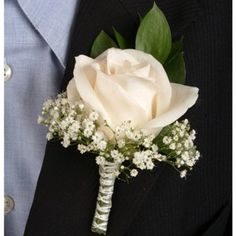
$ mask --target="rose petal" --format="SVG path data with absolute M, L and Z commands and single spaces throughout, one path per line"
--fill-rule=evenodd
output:
M 149 77 L 150 71 L 150 67 L 151 69 L 150 65 L 145 65 L 141 67 L 136 69 L 137 70 L 133 71 L 134 75 L 139 76 L 137 77 L 148 79 Z
M 103 118 L 107 120 L 109 119 L 108 115 L 102 104 L 98 98 L 94 90 L 94 84 L 96 79 L 97 73 L 95 69 L 90 65 L 94 63 L 94 60 L 88 57 L 84 56 L 80 56 L 76 58 L 76 63 L 74 71 L 74 78 L 77 90 L 80 95 L 80 96 L 84 102 L 88 104 L 91 108 L 91 109 L 95 110 L 102 115 Z
M 119 73 L 119 72 L 125 64 L 130 66 L 134 65 L 138 63 L 138 60 L 126 52 L 126 50 L 119 49 L 115 48 L 110 48 L 104 52 L 94 60 L 98 62 L 105 60 L 104 59 L 104 58 L 106 59 L 107 67 L 107 73 L 108 75 L 115 74 Z
M 74 76 L 76 83 L 80 78 L 80 74 L 83 70 L 83 73 L 86 77 L 88 81 L 91 85 L 93 88 L 96 78 L 96 69 L 99 68 L 99 67 L 92 58 L 83 55 L 79 55 L 81 56 L 76 57 L 76 62 L 74 70 Z
M 94 59 L 91 58 L 85 55 L 80 55 L 77 57 L 75 57 L 76 62 L 75 64 L 74 73 L 77 67 L 82 67 L 90 65 L 92 62 L 93 64 Z
M 137 126 L 143 124 L 147 119 L 145 112 L 128 93 L 126 93 L 120 85 L 116 83 L 108 76 L 102 72 L 98 72 L 98 76 L 95 87 L 95 91 L 98 98 L 101 102 L 105 108 L 109 116 L 109 118 L 107 121 L 109 125 L 114 128 L 122 123 L 120 122 L 131 120 L 133 126 Z
M 153 108 L 152 108 L 154 100 L 158 93 L 158 89 L 157 86 L 150 81 L 133 75 L 116 75 L 114 76 L 113 76 L 112 80 L 119 84 L 123 89 L 132 99 L 133 100 L 143 108 L 143 111 L 145 111 L 146 117 L 149 120 L 153 118 Z
M 81 100 L 80 96 L 76 87 L 75 80 L 76 79 L 72 78 L 69 83 L 67 87 L 67 96 L 69 100 L 69 101 L 73 102 L 77 102 Z
M 147 130 L 150 129 L 157 129 L 157 130 L 166 126 L 172 123 L 182 116 L 188 109 L 194 105 L 198 97 L 198 93 L 199 89 L 195 87 L 193 87 L 172 83 L 171 82 L 172 90 L 172 94 L 171 103 L 169 107 L 168 111 L 162 114 L 158 117 L 152 120 L 145 124 L 143 128 Z
M 160 62 L 157 61 L 154 57 L 149 54 L 145 53 L 141 51 L 130 49 L 124 50 L 132 56 L 136 58 L 141 62 L 145 62 L 145 63 L 150 65 L 151 66 L 150 75 L 151 76 L 150 80 L 156 83 L 160 89 L 159 88 L 158 100 L 161 101 L 157 103 L 156 111 L 156 115 L 158 115 L 164 112 L 168 109 L 170 103 L 171 97 L 171 88 L 169 80 L 165 71 L 163 67 Z

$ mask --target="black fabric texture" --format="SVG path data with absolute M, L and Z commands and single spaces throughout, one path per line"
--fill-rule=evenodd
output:
M 143 171 L 128 184 L 116 180 L 112 209 L 109 221 L 108 236 L 227 236 L 232 235 L 231 197 L 232 119 L 232 100 L 231 96 L 232 74 L 231 56 L 232 46 L 231 32 L 232 24 L 231 1 L 215 0 L 161 0 L 156 2 L 168 18 L 174 39 L 184 35 L 184 55 L 187 72 L 186 85 L 196 86 L 200 89 L 198 102 L 185 115 L 197 131 L 197 138 L 196 143 L 201 153 L 202 157 L 186 180 L 179 178 L 179 174 L 171 167 L 161 162 L 153 171 Z M 75 146 L 64 149 L 59 142 L 49 142 L 46 148 L 45 157 L 27 224 L 25 231 L 25 236 L 88 236 L 97 235 L 90 231 L 92 221 L 95 208 L 99 181 L 98 168 L 92 155 L 80 155 Z M 102 29 L 111 34 L 112 25 L 129 39 L 134 38 L 138 23 L 137 11 L 143 16 L 154 2 L 147 0 L 82 0 L 74 26 L 74 35 L 71 41 L 67 67 L 62 85 L 63 91 L 73 75 L 74 57 L 80 54 L 89 55 L 91 45 L 96 36 Z

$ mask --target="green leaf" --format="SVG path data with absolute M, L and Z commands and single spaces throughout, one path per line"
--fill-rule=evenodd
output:
M 96 38 L 92 46 L 90 54 L 92 58 L 94 58 L 98 56 L 102 53 L 109 48 L 116 47 L 118 47 L 116 43 L 114 42 L 110 36 L 103 31 L 101 31 Z
M 164 15 L 160 9 L 159 9 L 155 3 L 152 9 L 145 15 L 141 22 L 137 32 L 135 46 L 136 49 L 143 51 L 152 55 L 163 64 L 166 60 L 170 52 L 171 48 L 171 33 L 169 25 Z
M 114 34 L 119 47 L 119 48 L 124 49 L 128 48 L 130 47 L 128 42 L 117 30 L 113 27 Z
M 176 56 L 181 52 L 183 52 L 183 35 L 180 39 L 180 40 L 173 42 L 172 41 L 172 45 L 171 50 L 167 59 L 165 63 L 167 64 L 169 62 Z
M 164 65 L 166 72 L 170 81 L 171 82 L 175 83 L 184 84 L 185 82 L 186 73 L 185 64 L 183 56 L 183 52 L 179 52 L 168 62 Z
M 159 147 L 163 146 L 163 141 L 162 141 L 164 136 L 168 136 L 171 131 L 172 126 L 170 125 L 168 125 L 164 127 L 161 131 L 155 138 L 153 141 L 153 143 L 159 146 Z
M 183 35 L 180 40 L 177 41 L 172 43 L 172 46 L 171 51 L 164 65 L 164 67 L 166 71 L 170 81 L 171 82 L 182 84 L 186 83 L 185 82 L 186 73 L 184 60 L 183 55 Z

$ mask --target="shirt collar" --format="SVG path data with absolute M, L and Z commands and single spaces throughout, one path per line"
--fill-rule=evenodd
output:
M 49 46 L 55 54 L 62 66 L 65 68 L 66 63 L 68 42 L 69 42 L 72 25 L 77 7 L 79 2 L 78 0 L 68 0 L 64 1 L 44 0 L 18 0 L 19 5 L 32 24 L 44 39 Z

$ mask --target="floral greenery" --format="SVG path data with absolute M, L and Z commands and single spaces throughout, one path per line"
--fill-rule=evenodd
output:
M 185 84 L 186 73 L 185 64 L 183 54 L 183 36 L 178 40 L 174 42 L 172 41 L 170 27 L 164 14 L 158 7 L 154 1 L 152 9 L 148 11 L 144 17 L 139 16 L 140 22 L 136 35 L 134 44 L 136 49 L 150 54 L 158 60 L 164 67 L 170 81 L 174 83 Z M 90 54 L 93 59 L 98 56 L 107 49 L 113 47 L 118 47 L 122 49 L 130 48 L 131 43 L 129 43 L 121 33 L 119 33 L 113 26 L 114 37 L 114 41 L 105 31 L 101 31 L 96 38 L 92 46 Z
M 132 127 L 135 122 L 127 120 L 121 120 L 121 124 L 115 128 L 100 116 L 98 111 L 91 110 L 90 105 L 83 102 L 79 95 L 74 99 L 70 100 L 67 98 L 71 97 L 70 90 L 68 90 L 68 97 L 66 93 L 59 94 L 55 99 L 49 99 L 43 104 L 42 113 L 37 122 L 44 125 L 48 128 L 47 139 L 50 140 L 55 139 L 60 140 L 62 145 L 66 148 L 71 145 L 75 145 L 81 154 L 89 152 L 95 154 L 96 163 L 99 165 L 100 183 L 95 213 L 91 230 L 99 234 L 106 234 L 109 216 L 112 205 L 112 196 L 114 189 L 114 185 L 116 178 L 127 181 L 129 178 L 136 177 L 141 170 L 151 170 L 160 162 L 166 163 L 174 167 L 179 173 L 181 178 L 186 177 L 187 173 L 196 163 L 200 156 L 199 152 L 194 144 L 196 134 L 195 130 L 191 130 L 188 120 L 177 121 L 161 129 L 159 133 L 151 129 L 151 134 L 144 130 Z M 162 64 L 170 82 L 184 84 L 186 74 L 183 53 L 183 38 L 175 42 L 172 42 L 170 28 L 164 15 L 154 2 L 153 8 L 144 16 L 140 16 L 140 24 L 138 28 L 135 40 L 135 48 L 153 56 L 153 60 L 157 59 Z M 103 31 L 97 36 L 92 46 L 91 53 L 91 57 L 97 57 L 106 50 L 113 47 L 124 49 L 130 47 L 131 43 L 127 41 L 123 35 L 113 28 L 114 34 L 114 39 Z M 125 112 L 129 112 L 127 108 Z
M 193 142 L 195 139 L 195 130 L 191 130 L 188 120 L 178 121 L 163 128 L 157 137 L 154 135 L 146 135 L 140 130 L 135 130 L 131 125 L 131 121 L 125 121 L 113 130 L 108 125 L 99 115 L 96 111 L 90 111 L 81 100 L 75 104 L 71 104 L 67 98 L 66 92 L 58 95 L 56 99 L 46 101 L 43 106 L 42 114 L 39 118 L 39 123 L 48 126 L 47 140 L 58 138 L 62 140 L 62 144 L 65 148 L 71 145 L 76 145 L 80 153 L 90 152 L 96 154 L 96 163 L 103 166 L 106 161 L 111 162 L 118 163 L 120 169 L 114 175 L 126 180 L 131 177 L 137 176 L 139 170 L 152 170 L 157 162 L 165 162 L 171 165 L 180 172 L 180 177 L 185 177 L 188 170 L 191 170 L 193 166 L 199 158 L 200 154 L 197 150 Z M 162 63 L 170 82 L 184 84 L 186 75 L 183 54 L 183 37 L 176 42 L 172 42 L 170 28 L 164 15 L 154 2 L 153 7 L 145 16 L 141 17 L 135 40 L 135 48 L 151 54 Z M 115 41 L 103 31 L 97 36 L 92 46 L 91 53 L 91 57 L 96 57 L 109 48 L 113 47 L 128 48 L 131 44 L 113 27 Z
M 140 130 L 133 129 L 130 121 L 125 121 L 113 130 L 101 118 L 97 112 L 88 110 L 81 100 L 74 104 L 71 104 L 67 97 L 66 93 L 61 93 L 54 100 L 50 99 L 45 102 L 42 109 L 42 116 L 38 117 L 38 122 L 48 127 L 47 139 L 50 140 L 54 138 L 60 139 L 63 146 L 66 148 L 70 145 L 76 145 L 81 154 L 88 152 L 96 154 L 96 163 L 101 166 L 107 161 L 119 164 L 119 170 L 113 174 L 117 177 L 120 175 L 123 179 L 127 180 L 128 178 L 137 176 L 139 170 L 152 170 L 157 162 L 165 162 L 171 165 L 180 172 L 180 177 L 185 177 L 188 170 L 191 170 L 193 166 L 199 158 L 200 155 L 193 142 L 195 138 L 195 131 L 190 129 L 189 121 L 185 119 L 183 122 L 176 122 L 164 128 L 156 138 L 155 135 L 146 135 Z

